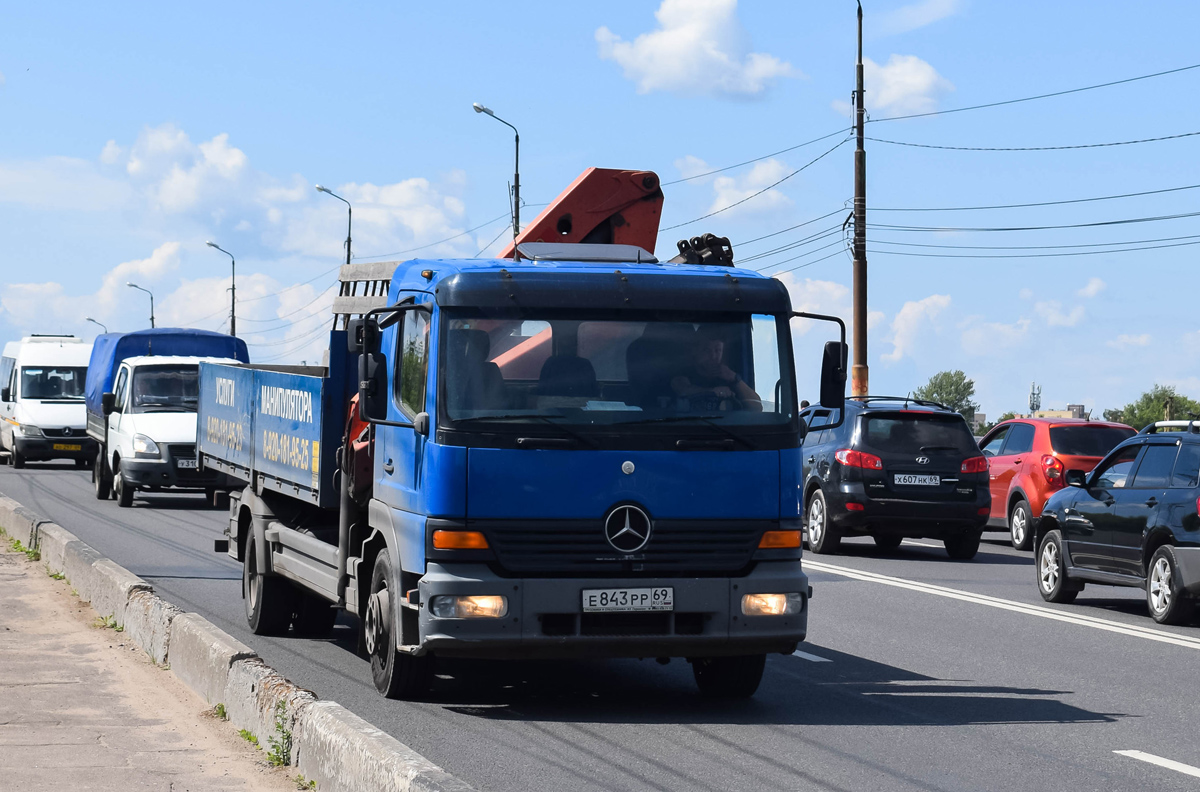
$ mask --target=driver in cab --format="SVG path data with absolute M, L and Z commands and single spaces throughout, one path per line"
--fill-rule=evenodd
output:
M 675 394 L 701 409 L 706 402 L 721 410 L 738 409 L 761 412 L 763 407 L 760 397 L 741 377 L 723 362 L 725 343 L 718 333 L 701 329 L 696 336 L 690 368 L 671 379 L 671 387 Z

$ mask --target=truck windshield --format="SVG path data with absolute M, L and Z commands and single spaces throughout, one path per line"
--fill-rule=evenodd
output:
M 168 412 L 196 412 L 199 392 L 198 365 L 162 365 L 158 366 L 140 366 L 135 369 L 132 381 L 131 405 L 133 413 Z
M 442 334 L 443 415 L 462 429 L 481 424 L 560 424 L 575 431 L 592 426 L 610 431 L 651 424 L 739 427 L 791 427 L 794 414 L 791 361 L 782 358 L 780 338 L 788 326 L 771 315 L 693 315 L 659 312 L 643 314 L 571 313 L 533 310 L 503 319 L 447 309 Z
M 87 367 L 40 366 L 42 367 L 21 367 L 21 397 L 29 399 L 83 399 Z

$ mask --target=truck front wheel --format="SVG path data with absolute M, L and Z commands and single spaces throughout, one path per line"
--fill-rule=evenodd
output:
M 92 467 L 92 479 L 95 489 L 95 497 L 99 500 L 107 500 L 110 496 L 112 489 L 112 485 L 111 474 L 105 456 L 104 451 L 100 450 Z
M 744 656 L 697 658 L 691 660 L 694 677 L 697 685 L 703 695 L 714 698 L 747 698 L 755 693 L 761 681 L 765 666 L 766 654 Z
M 370 591 L 363 623 L 366 648 L 371 661 L 373 680 L 378 691 L 386 697 L 393 699 L 410 699 L 419 698 L 428 691 L 431 675 L 430 657 L 426 656 L 419 657 L 398 651 L 395 630 L 397 621 L 394 609 L 399 606 L 395 577 L 387 548 L 378 553 L 372 572 Z
M 248 625 L 255 635 L 278 635 L 286 632 L 291 621 L 293 607 L 289 599 L 293 592 L 289 582 L 277 576 L 261 574 L 257 571 L 256 544 L 252 535 L 246 543 L 243 572 L 243 595 Z

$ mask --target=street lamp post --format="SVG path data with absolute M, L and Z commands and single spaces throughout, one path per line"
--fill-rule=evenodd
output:
M 107 334 L 108 332 L 106 326 L 102 323 L 90 317 L 85 317 L 85 321 L 95 324 L 101 327 L 103 333 Z
M 150 299 L 150 320 L 152 330 L 155 326 L 154 305 L 154 298 L 151 291 L 131 282 L 127 282 L 127 286 L 144 292 L 148 294 Z
M 346 204 L 348 208 L 348 226 L 347 237 L 345 245 L 346 249 L 346 263 L 348 266 L 351 262 L 351 240 L 352 218 L 352 207 L 349 201 L 333 192 L 324 186 L 317 184 L 314 188 L 319 191 L 330 195 Z
M 234 256 L 230 252 L 225 250 L 215 243 L 211 241 L 206 241 L 206 245 L 215 249 L 229 256 L 231 260 L 231 299 L 230 332 L 230 336 L 236 336 L 236 261 Z
M 513 234 L 515 240 L 518 235 L 520 229 L 519 212 L 520 208 L 519 175 L 519 133 L 515 126 L 496 115 L 492 110 L 478 103 L 474 103 L 473 107 L 476 113 L 483 113 L 506 125 L 513 130 L 515 138 L 515 157 L 513 191 L 512 197 L 513 201 Z

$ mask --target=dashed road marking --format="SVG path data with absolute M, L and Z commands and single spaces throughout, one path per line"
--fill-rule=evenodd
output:
M 798 650 L 795 650 L 792 655 L 811 662 L 833 662 L 829 659 Z
M 1137 750 L 1115 750 L 1114 753 L 1169 769 L 1190 776 L 1200 778 L 1200 768 Z
M 1081 614 L 1073 614 L 1044 606 L 1034 605 L 916 581 L 848 568 L 806 559 L 803 564 L 810 569 L 868 582 L 872 582 L 1010 611 L 1149 640 L 1200 650 L 1200 639 L 1164 631 Z

